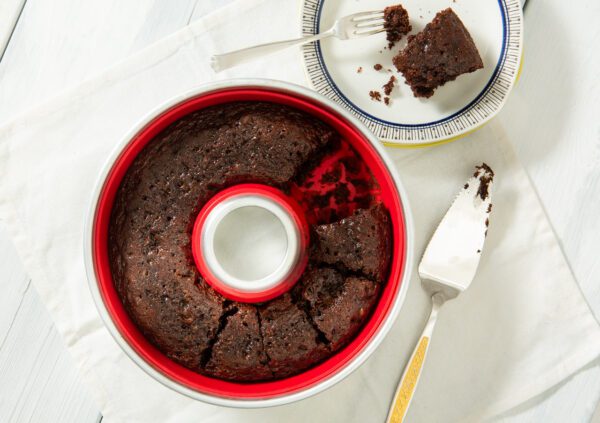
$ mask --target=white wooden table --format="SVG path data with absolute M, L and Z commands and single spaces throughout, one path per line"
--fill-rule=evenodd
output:
M 595 22 L 600 16 L 600 1 L 582 0 L 576 3 L 559 0 L 531 0 L 526 12 L 525 65 L 522 77 L 513 95 L 500 115 L 540 196 L 579 284 L 596 315 L 600 316 L 600 115 L 600 61 L 597 48 L 600 32 Z M 0 0 L 0 125 L 68 87 L 74 85 L 231 0 L 101 0 L 94 1 L 60 0 Z M 103 418 L 79 377 L 73 362 L 21 264 L 0 221 L 0 422 L 96 422 Z M 501 417 L 500 421 L 521 422 L 600 422 L 600 409 L 593 415 L 600 397 L 600 364 L 596 362 L 564 383 Z

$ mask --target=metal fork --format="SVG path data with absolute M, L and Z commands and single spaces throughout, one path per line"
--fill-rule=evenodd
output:
M 330 37 L 335 37 L 342 40 L 352 39 L 372 35 L 384 31 L 384 26 L 383 11 L 369 11 L 354 14 L 338 19 L 330 29 L 324 32 L 311 36 L 259 45 L 218 55 L 212 55 L 210 63 L 214 71 L 218 72 L 282 50 L 291 46 L 300 45 Z

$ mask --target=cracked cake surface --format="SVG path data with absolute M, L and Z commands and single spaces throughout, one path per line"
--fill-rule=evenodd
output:
M 311 256 L 314 261 L 332 265 L 336 265 L 348 270 L 361 273 L 366 276 L 381 282 L 387 277 L 391 253 L 391 225 L 388 213 L 383 204 L 379 203 L 367 209 L 359 209 L 352 215 L 339 221 L 328 224 L 314 226 L 315 239 L 316 238 Z
M 285 377 L 296 373 L 309 367 L 329 354 L 329 349 L 326 344 L 319 339 L 319 333 L 311 323 L 308 316 L 298 305 L 293 302 L 290 294 L 286 293 L 270 302 L 259 310 L 261 321 L 261 331 L 266 352 L 269 357 L 269 366 L 275 377 Z
M 377 283 L 364 277 L 356 276 L 345 276 L 333 268 L 316 268 L 308 270 L 303 277 L 300 290 L 302 298 L 308 305 L 310 316 L 319 330 L 326 338 L 332 350 L 337 350 L 351 339 L 362 325 L 376 303 L 379 287 Z
M 240 102 L 216 106 L 192 113 L 170 125 L 147 145 L 129 167 L 116 194 L 109 226 L 109 257 L 114 284 L 128 314 L 146 338 L 170 359 L 196 372 L 221 379 L 244 382 L 276 379 L 294 375 L 324 360 L 348 342 L 366 320 L 379 292 L 375 282 L 380 282 L 387 271 L 382 261 L 375 266 L 363 255 L 354 275 L 331 269 L 316 270 L 313 277 L 301 278 L 294 290 L 298 295 L 288 293 L 262 304 L 247 304 L 228 300 L 212 289 L 196 269 L 191 252 L 190 240 L 193 223 L 200 209 L 218 191 L 238 183 L 256 182 L 305 196 L 302 204 L 314 214 L 311 223 L 339 224 L 381 209 L 380 217 L 390 224 L 382 204 L 360 211 L 373 202 L 368 185 L 363 179 L 365 171 L 355 160 L 351 149 L 339 148 L 339 136 L 332 129 L 307 114 L 285 106 L 259 102 Z M 323 154 L 337 148 L 337 153 L 324 175 L 311 173 Z M 386 237 L 379 245 L 389 245 L 391 234 L 378 229 L 373 236 Z M 313 251 L 309 268 L 317 267 L 325 260 Z M 317 186 L 325 192 L 322 197 L 312 192 Z M 366 251 L 380 253 L 374 249 L 365 242 Z M 335 313 L 344 317 L 334 322 Z
M 246 304 L 237 304 L 232 314 L 227 316 L 225 325 L 213 346 L 210 357 L 207 361 L 205 369 L 213 375 L 225 379 L 245 380 L 268 379 L 273 376 L 268 364 L 269 360 L 264 348 L 259 322 L 259 316 L 256 307 Z

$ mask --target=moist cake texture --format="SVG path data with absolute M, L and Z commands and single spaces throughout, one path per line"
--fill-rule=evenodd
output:
M 408 34 L 412 29 L 407 12 L 401 4 L 389 6 L 384 9 L 384 28 L 386 31 L 386 38 L 388 42 L 388 48 L 392 48 L 396 42 L 400 41 L 404 35 Z
M 314 230 L 316 239 L 313 247 L 312 256 L 313 261 L 335 266 L 344 270 L 361 273 L 377 281 L 382 282 L 386 279 L 391 255 L 391 226 L 387 212 L 382 204 L 378 204 L 368 209 L 359 209 L 353 215 L 334 223 L 316 226 Z
M 415 97 L 431 97 L 437 87 L 455 79 L 462 74 L 473 72 L 484 67 L 483 63 L 473 39 L 464 25 L 452 9 L 448 8 L 436 14 L 435 18 L 419 33 L 409 37 L 407 46 L 393 60 L 395 67 L 404 75 L 406 82 L 411 88 Z
M 197 270 L 192 257 L 190 243 L 192 227 L 199 210 L 214 194 L 232 185 L 249 182 L 265 184 L 293 193 L 311 193 L 308 186 L 295 185 L 307 178 L 327 153 L 341 147 L 338 134 L 321 122 L 304 113 L 285 106 L 259 102 L 239 102 L 205 109 L 190 114 L 168 127 L 147 145 L 130 166 L 116 194 L 109 227 L 109 253 L 112 277 L 121 300 L 129 316 L 145 337 L 170 359 L 198 373 L 226 380 L 244 382 L 276 379 L 294 375 L 322 361 L 351 341 L 368 317 L 375 304 L 389 267 L 389 247 L 391 239 L 387 209 L 360 190 L 367 190 L 362 179 L 347 179 L 363 170 L 351 167 L 351 151 L 339 150 L 342 161 L 333 163 L 331 173 L 319 176 L 322 186 L 334 185 L 336 189 L 330 195 L 341 203 L 326 213 L 316 213 L 311 217 L 316 233 L 323 232 L 322 253 L 317 252 L 316 239 L 311 239 L 311 254 L 307 269 L 292 291 L 263 304 L 249 304 L 228 300 L 212 289 Z M 331 259 L 337 250 L 329 243 L 326 233 L 334 233 L 341 241 L 338 261 Z M 354 248 L 355 256 L 349 257 L 348 237 L 361 240 L 363 247 Z M 362 230 L 370 223 L 375 229 L 369 235 Z M 321 228 L 323 224 L 341 228 L 328 230 Z M 379 260 L 369 255 L 386 253 Z M 354 225 L 352 230 L 343 230 L 349 224 Z M 314 205 L 315 197 L 305 204 Z
M 269 302 L 269 303 L 259 309 L 261 320 L 261 329 L 266 352 L 269 357 L 269 366 L 275 377 L 283 377 L 292 375 L 309 367 L 330 354 L 329 348 L 326 342 L 320 338 L 318 332 L 310 321 L 310 316 L 293 301 L 291 294 L 287 293 Z
M 350 276 L 345 276 L 333 268 L 315 268 L 306 272 L 300 285 L 301 297 L 307 307 L 316 327 L 328 341 L 331 348 L 335 350 L 349 341 L 356 333 L 375 304 L 380 286 L 375 282 L 364 277 Z

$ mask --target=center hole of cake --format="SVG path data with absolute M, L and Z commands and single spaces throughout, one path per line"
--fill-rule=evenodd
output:
M 230 275 L 241 280 L 250 282 L 259 280 L 272 274 L 280 267 L 286 256 L 288 241 L 285 229 L 280 219 L 267 209 L 255 206 L 245 206 L 233 210 L 223 217 L 216 228 L 214 239 L 214 250 L 216 258 L 222 268 Z

